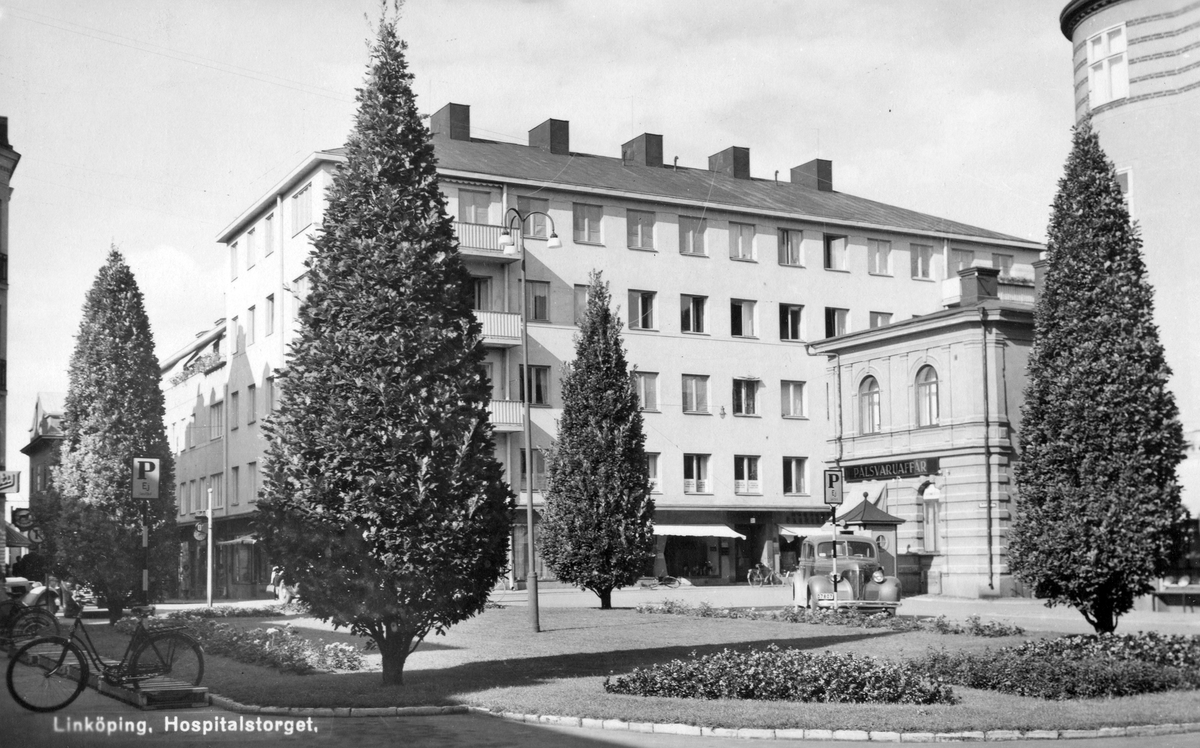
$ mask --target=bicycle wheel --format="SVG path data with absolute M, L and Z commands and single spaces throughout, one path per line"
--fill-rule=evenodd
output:
M 201 646 L 190 636 L 178 630 L 148 634 L 148 638 L 131 657 L 128 673 L 130 677 L 140 680 L 156 677 L 162 677 L 196 686 L 201 682 L 204 672 L 204 656 Z
M 678 588 L 681 584 L 678 578 L 669 576 L 665 580 L 665 585 L 669 588 Z
M 8 638 L 10 642 L 17 643 L 40 637 L 56 636 L 61 632 L 57 618 L 47 610 L 38 607 L 24 608 L 15 616 L 8 629 Z
M 7 687 L 14 700 L 26 709 L 37 712 L 50 712 L 63 708 L 72 702 L 85 687 L 88 677 L 88 665 L 80 648 L 65 637 L 43 637 L 27 642 L 16 651 L 8 665 L 6 679 Z

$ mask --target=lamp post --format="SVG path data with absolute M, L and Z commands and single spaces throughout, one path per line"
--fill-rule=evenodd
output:
M 519 254 L 521 291 L 520 312 L 522 336 L 522 378 L 524 419 L 523 423 L 527 482 L 526 486 L 528 557 L 527 582 L 531 624 L 534 632 L 540 632 L 537 576 L 535 564 L 534 518 L 533 505 L 534 463 L 532 450 L 531 401 L 531 384 L 529 358 L 526 269 L 526 254 L 524 248 L 524 225 L 527 220 L 536 215 L 543 216 L 551 226 L 546 248 L 555 249 L 563 245 L 555 232 L 552 218 L 544 212 L 534 211 L 523 213 L 515 208 L 509 208 L 504 217 L 504 226 L 499 243 L 506 255 Z

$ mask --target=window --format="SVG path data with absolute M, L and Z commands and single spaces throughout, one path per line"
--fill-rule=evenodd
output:
M 806 476 L 807 470 L 807 460 L 803 457 L 783 457 L 783 490 L 786 495 L 802 495 L 808 493 Z
M 238 276 L 238 243 L 236 241 L 230 245 L 230 260 L 231 280 L 236 280 Z
M 646 291 L 630 290 L 628 298 L 629 306 L 629 328 L 646 330 L 656 329 L 655 312 L 655 292 Z
M 543 452 L 539 449 L 533 449 L 534 477 L 533 489 L 538 491 L 542 490 L 545 484 L 545 464 Z M 528 490 L 528 472 L 526 458 L 526 451 L 522 448 L 520 451 L 520 482 L 521 490 Z
M 755 301 L 731 300 L 731 335 L 735 337 L 755 337 Z
M 755 229 L 754 225 L 731 222 L 729 231 L 730 251 L 731 259 L 754 261 L 755 258 L 754 245 Z
M 658 467 L 659 457 L 659 453 L 645 453 L 647 472 L 649 480 L 649 490 L 653 493 L 661 493 L 661 487 Z
M 992 267 L 998 270 L 1001 277 L 1011 277 L 1014 261 L 1014 256 L 1005 254 L 992 253 Z
M 844 271 L 848 269 L 847 258 L 847 237 L 842 236 L 825 235 L 824 240 L 824 269 Z
M 274 214 L 272 212 L 264 219 L 263 230 L 264 257 L 272 254 L 274 249 Z
M 549 282 L 535 281 L 527 281 L 528 288 L 527 311 L 530 321 L 550 322 L 549 309 L 550 286 Z
M 549 405 L 549 384 L 550 366 L 536 366 L 530 365 L 530 371 L 532 382 L 532 396 L 530 403 L 536 405 Z M 525 398 L 525 387 L 526 381 L 523 365 L 518 365 L 520 381 L 519 388 L 519 401 L 524 402 Z
M 877 312 L 871 311 L 873 312 L 869 312 L 869 328 L 875 328 L 890 325 L 893 316 L 891 313 Z
M 573 206 L 573 229 L 575 242 L 582 243 L 600 244 L 602 240 L 601 231 L 602 208 L 600 206 L 576 203 Z
M 802 239 L 803 235 L 801 231 L 790 229 L 779 229 L 778 260 L 780 265 L 803 267 L 804 263 Z
M 472 309 L 478 311 L 487 311 L 491 310 L 491 279 L 487 277 L 472 277 Z
M 737 455 L 735 459 L 734 477 L 736 494 L 756 494 L 761 493 L 761 485 L 758 472 L 759 456 L 749 456 Z
M 186 515 L 189 511 L 190 498 L 188 494 L 186 482 L 181 482 L 178 487 L 177 500 L 180 515 Z
M 754 379 L 733 379 L 733 414 L 746 416 L 757 415 L 756 396 L 759 381 Z
M 230 394 L 229 422 L 230 424 L 230 430 L 236 430 L 239 425 L 239 393 L 235 391 Z
M 265 379 L 266 397 L 266 405 L 269 412 L 274 412 L 278 406 L 276 399 L 276 390 L 274 377 L 269 377 Z
M 682 332 L 704 333 L 706 328 L 705 321 L 705 307 L 706 297 L 686 295 L 681 295 L 681 328 Z
M 803 418 L 807 416 L 806 403 L 806 384 L 801 381 L 781 381 L 781 413 L 784 418 Z
M 1108 29 L 1089 38 L 1087 44 L 1089 95 L 1089 106 L 1094 108 L 1109 102 L 1127 97 L 1129 84 L 1126 54 L 1126 38 L 1124 25 Z
M 293 294 L 297 302 L 293 307 L 293 319 L 298 320 L 301 307 L 306 300 L 310 290 L 310 280 L 308 274 L 306 273 L 295 279 L 293 286 Z
M 294 236 L 298 234 L 312 223 L 312 205 L 311 201 L 312 187 L 310 182 L 300 189 L 292 198 L 292 235 Z
M 247 345 L 251 345 L 255 343 L 256 337 L 256 310 L 255 306 L 248 307 L 246 322 L 246 335 Z
M 873 376 L 868 376 L 861 383 L 859 389 L 859 398 L 860 432 L 866 434 L 880 433 L 881 429 L 880 394 L 879 384 Z
M 708 493 L 711 489 L 707 476 L 709 455 L 703 454 L 684 454 L 684 493 Z
M 780 339 L 787 341 L 799 341 L 803 339 L 803 306 L 780 303 L 779 310 Z
M 849 331 L 848 319 L 849 315 L 849 311 L 845 309 L 833 308 L 825 308 L 825 337 L 832 337 L 845 334 Z
M 256 385 L 250 384 L 247 388 L 247 420 L 247 424 L 257 421 L 257 390 Z
M 266 297 L 264 326 L 265 326 L 265 335 L 270 336 L 273 332 L 275 316 L 275 298 L 273 294 Z
M 1131 188 L 1132 172 L 1131 168 L 1122 168 L 1117 171 L 1117 183 L 1122 195 L 1125 199 L 1130 216 L 1133 217 L 1134 212 L 1133 210 Z M 6 255 L 0 258 L 6 263 Z M 3 279 L 7 279 L 6 271 Z
M 460 189 L 458 194 L 459 206 L 459 220 L 466 223 L 485 224 L 489 223 L 489 213 L 491 202 L 491 196 L 489 192 Z
M 249 269 L 253 267 L 256 261 L 256 229 L 250 229 L 245 236 L 244 240 L 246 259 L 246 268 Z
M 708 376 L 698 375 L 686 375 L 682 376 L 682 405 L 685 413 L 709 413 L 707 393 Z
M 212 493 L 211 494 L 214 509 L 223 509 L 225 506 L 225 500 L 223 488 L 223 474 L 219 473 L 211 476 L 209 480 L 209 489 Z
M 241 491 L 240 484 L 240 471 L 238 466 L 231 467 L 230 490 L 230 502 L 232 506 L 237 506 L 240 502 Z
M 529 216 L 524 220 L 523 231 L 525 236 L 531 238 L 546 239 L 549 235 L 547 228 L 547 219 L 545 215 L 529 215 L 536 212 L 544 214 L 548 213 L 549 207 L 549 200 L 518 196 L 518 209 L 522 215 Z
M 247 464 L 247 489 L 249 492 L 249 498 L 248 503 L 255 503 L 258 497 L 259 483 L 259 475 L 257 462 L 251 462 Z
M 919 371 L 916 378 L 917 417 L 919 427 L 933 426 L 939 424 L 939 408 L 938 377 L 935 369 L 930 366 L 924 366 Z
M 574 325 L 581 326 L 586 316 L 589 292 L 589 286 L 585 285 L 574 285 Z
M 655 213 L 651 212 L 632 210 L 627 210 L 627 244 L 629 248 L 638 249 L 654 249 L 654 237 Z
M 912 244 L 910 247 L 911 269 L 911 277 L 921 279 L 932 279 L 932 269 L 933 247 L 926 245 Z
M 956 273 L 961 270 L 972 267 L 974 260 L 974 252 L 969 250 L 951 249 L 950 254 L 950 271 Z
M 192 505 L 192 513 L 197 514 L 205 509 L 204 498 L 199 492 L 196 479 L 190 482 L 189 492 L 193 498 Z
M 706 229 L 706 220 L 702 219 L 679 216 L 679 236 L 680 253 L 699 256 L 706 256 L 704 237 Z
M 868 239 L 868 273 L 875 275 L 891 275 L 891 241 Z
M 634 384 L 638 399 L 640 411 L 658 411 L 657 394 L 657 373 L 651 372 L 642 372 L 634 371 L 633 376 Z
M 213 403 L 209 409 L 209 417 L 210 439 L 214 440 L 222 437 L 224 432 L 224 401 Z

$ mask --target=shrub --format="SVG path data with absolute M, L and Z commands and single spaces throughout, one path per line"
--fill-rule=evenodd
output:
M 166 613 L 163 617 L 169 619 L 215 618 L 240 617 L 256 617 L 256 618 L 303 614 L 308 612 L 306 608 L 296 602 L 287 604 L 275 603 L 258 606 L 245 606 L 223 605 L 208 607 L 183 609 Z
M 1026 632 L 1019 626 L 998 622 L 982 623 L 979 616 L 970 616 L 965 625 L 949 621 L 943 615 L 934 620 L 892 616 L 886 613 L 866 614 L 856 610 L 823 608 L 813 611 L 803 608 L 786 608 L 760 611 L 754 609 L 716 608 L 704 601 L 693 607 L 683 602 L 668 599 L 661 603 L 637 606 L 636 611 L 645 614 L 687 615 L 705 618 L 743 619 L 887 629 L 900 632 L 926 630 L 944 634 L 964 634 L 986 637 L 1020 636 Z
M 841 653 L 810 653 L 795 649 L 781 650 L 773 645 L 766 649 L 739 652 L 727 649 L 719 653 L 701 657 L 694 654 L 689 658 L 636 669 L 626 676 L 605 679 L 604 688 L 609 693 L 682 698 L 778 700 L 816 702 L 936 704 L 955 704 L 958 700 L 947 685 L 930 679 L 907 663 L 899 664 L 864 656 Z

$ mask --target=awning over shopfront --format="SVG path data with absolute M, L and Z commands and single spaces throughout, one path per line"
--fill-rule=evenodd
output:
M 779 534 L 789 537 L 803 537 L 822 532 L 822 527 L 818 526 L 789 526 L 779 525 Z
M 216 545 L 254 545 L 258 540 L 252 535 L 243 535 L 231 540 L 223 541 L 219 541 Z
M 17 527 L 6 521 L 6 543 L 7 547 L 31 547 L 32 543 L 25 535 L 21 533 Z
M 655 524 L 654 529 L 655 535 L 668 536 L 715 537 L 740 538 L 744 540 L 746 536 L 725 525 L 714 524 L 698 525 L 675 525 Z

